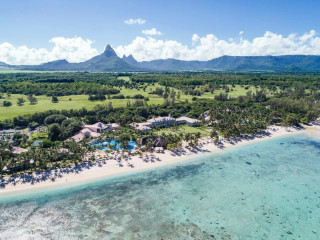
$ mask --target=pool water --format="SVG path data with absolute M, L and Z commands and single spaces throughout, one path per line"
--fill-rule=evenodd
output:
M 121 145 L 120 143 L 115 141 L 116 140 L 112 140 L 108 142 L 104 142 L 94 143 L 94 146 L 99 147 L 100 147 L 99 149 L 103 151 L 107 151 L 117 149 L 122 149 Z M 127 150 L 133 150 L 136 144 L 135 141 L 129 141 L 129 146 L 124 148 Z M 110 145 L 115 146 L 110 148 Z

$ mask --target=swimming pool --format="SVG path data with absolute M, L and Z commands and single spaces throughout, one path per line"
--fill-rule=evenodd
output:
M 100 150 L 105 151 L 117 149 L 122 149 L 122 148 L 120 143 L 115 141 L 116 140 L 110 140 L 112 141 L 104 142 L 94 143 L 93 145 L 97 147 L 101 146 Z M 124 149 L 128 150 L 133 150 L 136 144 L 135 141 L 129 141 L 129 146 Z M 112 147 L 109 146 L 111 145 Z

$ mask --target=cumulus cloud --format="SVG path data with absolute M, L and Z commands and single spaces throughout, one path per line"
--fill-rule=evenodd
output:
M 132 54 L 139 61 L 159 59 L 175 58 L 182 60 L 208 60 L 225 55 L 240 56 L 254 56 L 277 55 L 293 55 L 297 54 L 316 55 L 320 55 L 320 39 L 317 33 L 313 29 L 311 31 L 300 36 L 296 34 L 292 34 L 285 36 L 267 31 L 262 37 L 257 37 L 250 41 L 242 38 L 240 40 L 231 38 L 227 40 L 219 39 L 213 34 L 208 34 L 205 36 L 201 37 L 196 34 L 193 34 L 192 39 L 192 47 L 190 47 L 174 40 L 163 40 L 150 37 L 143 37 L 139 36 L 134 39 L 130 44 L 118 46 L 115 50 L 119 56 Z
M 93 41 L 79 37 L 68 38 L 60 37 L 56 37 L 49 40 L 50 43 L 54 44 L 53 48 L 50 50 L 43 48 L 29 48 L 26 46 L 20 46 L 16 47 L 13 45 L 7 42 L 0 44 L 0 61 L 10 64 L 20 65 L 21 64 L 29 64 L 27 65 L 37 64 L 60 59 L 66 59 L 71 62 L 79 62 L 84 61 L 98 54 L 97 50 L 91 46 Z
M 200 38 L 197 34 L 193 34 L 192 39 L 192 44 L 193 46 L 197 44 L 200 39 Z
M 158 35 L 159 36 L 163 34 L 159 31 L 155 29 L 157 28 L 153 28 L 148 30 L 144 30 L 141 32 L 145 35 L 150 36 Z
M 300 54 L 311 55 L 320 55 L 320 38 L 316 31 L 312 30 L 301 35 L 293 34 L 286 36 L 268 31 L 262 36 L 249 40 L 242 38 L 229 38 L 228 40 L 220 39 L 213 34 L 208 34 L 204 36 L 193 34 L 191 38 L 191 47 L 176 40 L 168 40 L 156 39 L 150 36 L 145 37 L 137 36 L 132 42 L 127 45 L 121 45 L 115 48 L 116 53 L 120 56 L 132 54 L 138 61 L 173 58 L 183 60 L 208 60 L 225 55 L 240 56 L 288 55 Z M 53 44 L 53 48 L 50 50 L 43 48 L 30 48 L 26 46 L 15 46 L 7 42 L 0 43 L 0 61 L 10 64 L 37 64 L 60 59 L 66 59 L 71 62 L 79 62 L 84 61 L 98 54 L 98 50 L 92 47 L 93 41 L 79 37 L 70 38 L 56 37 L 48 41 Z
M 139 18 L 135 19 L 129 19 L 124 21 L 124 23 L 130 25 L 137 24 L 142 25 L 140 24 L 145 24 L 146 22 L 146 20 L 144 19 Z

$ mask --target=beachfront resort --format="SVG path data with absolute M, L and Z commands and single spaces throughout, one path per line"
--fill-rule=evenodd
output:
M 102 1 L 50 0 L 1 0 L 0 69 L 0 240 L 262 240 L 320 240 L 320 33 L 320 1 L 198 0 L 151 1 L 141 0 Z
M 85 147 L 87 154 L 81 154 L 82 157 L 93 160 L 95 155 L 100 155 L 107 152 L 120 151 L 128 151 L 132 154 L 141 153 L 141 151 L 149 151 L 162 152 L 166 149 L 178 146 L 171 143 L 163 134 L 158 136 L 156 132 L 151 132 L 152 129 L 160 130 L 172 127 L 179 127 L 183 125 L 190 127 L 195 127 L 200 126 L 201 121 L 197 119 L 184 116 L 174 118 L 169 115 L 162 117 L 153 117 L 145 122 L 128 124 L 128 127 L 121 127 L 120 124 L 110 122 L 106 124 L 99 122 L 92 124 L 85 124 L 82 120 L 78 129 L 71 137 L 67 138 L 61 146 L 55 153 L 62 155 L 57 158 L 64 158 L 67 152 L 73 159 L 76 151 L 70 149 L 72 142 L 74 142 L 73 146 L 78 150 Z M 3 131 L 0 137 L 8 143 L 13 145 L 13 149 L 12 153 L 15 158 L 19 159 L 23 153 L 27 155 L 33 151 L 39 146 L 52 145 L 52 142 L 46 139 L 51 130 L 42 126 L 33 130 L 21 129 L 14 129 Z M 29 168 L 36 167 L 36 162 L 30 154 L 30 159 L 27 164 L 19 165 L 12 165 L 11 161 L 8 161 L 7 166 L 3 167 L 3 172 L 10 173 L 19 169 L 26 172 Z M 54 121 L 61 121 L 61 126 L 65 122 L 72 123 L 72 119 L 56 115 L 47 117 L 47 122 Z M 197 135 L 197 142 L 200 137 L 200 135 Z M 193 139 L 190 134 L 189 140 Z M 176 142 L 183 140 L 179 138 Z

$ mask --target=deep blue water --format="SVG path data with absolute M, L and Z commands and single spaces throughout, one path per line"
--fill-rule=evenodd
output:
M 295 239 L 320 240 L 320 141 L 304 135 L 296 135 L 232 149 L 216 155 L 206 155 L 185 163 L 110 179 L 102 180 L 59 190 L 50 190 L 34 193 L 21 194 L 0 198 L 0 239 L 167 239 Z M 260 175 L 254 175 L 254 171 Z

